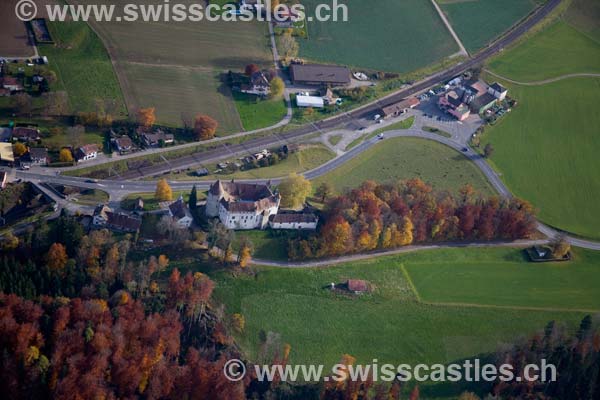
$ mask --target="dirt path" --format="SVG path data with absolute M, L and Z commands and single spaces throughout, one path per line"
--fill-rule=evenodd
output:
M 550 78 L 545 80 L 530 82 L 522 82 L 514 80 L 508 78 L 493 72 L 485 68 L 484 71 L 495 77 L 503 80 L 513 84 L 524 86 L 540 86 L 551 83 L 556 82 L 567 79 L 579 77 L 600 77 L 600 73 L 575 73 L 563 75 L 558 77 Z

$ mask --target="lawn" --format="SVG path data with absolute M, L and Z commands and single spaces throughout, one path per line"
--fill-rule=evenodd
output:
M 314 8 L 322 0 L 304 0 L 303 5 L 307 8 L 308 16 L 313 16 L 313 21 L 308 22 L 308 39 L 299 39 L 300 56 L 315 61 L 342 64 L 358 68 L 395 72 L 410 72 L 434 63 L 458 51 L 458 47 L 446 29 L 430 1 L 414 0 L 379 0 L 376 5 L 369 1 L 357 0 L 344 1 L 348 9 L 348 22 L 337 21 L 319 22 L 314 17 Z
M 572 0 L 572 7 L 571 5 L 564 16 L 565 20 L 577 28 L 581 32 L 594 39 L 600 43 L 600 25 L 598 22 L 600 19 L 600 2 L 593 0 Z
M 333 171 L 319 178 L 313 184 L 314 188 L 322 181 L 330 182 L 336 189 L 341 190 L 347 187 L 355 187 L 366 180 L 373 180 L 381 182 L 393 182 L 417 177 L 430 184 L 437 190 L 450 190 L 456 192 L 459 188 L 468 183 L 472 185 L 477 191 L 485 195 L 494 194 L 493 190 L 479 169 L 461 154 L 450 148 L 432 141 L 416 138 L 390 138 L 379 143 Z
M 600 73 L 600 42 L 596 42 L 577 31 L 574 27 L 562 21 L 557 21 L 518 46 L 503 53 L 489 62 L 489 67 L 492 71 L 510 79 L 522 82 L 538 81 L 573 73 Z
M 271 230 L 250 230 L 248 231 L 236 231 L 234 243 L 233 242 L 234 251 L 237 251 L 243 238 L 249 239 L 253 247 L 253 257 L 260 259 L 279 260 L 287 260 L 287 237 L 280 232 L 276 232 Z
M 513 193 L 532 202 L 539 210 L 539 218 L 549 224 L 576 234 L 600 240 L 600 210 L 596 204 L 600 194 L 600 183 L 596 171 L 600 171 L 600 159 L 597 154 L 600 144 L 600 138 L 597 134 L 600 118 L 595 105 L 600 87 L 600 78 L 582 78 L 569 79 L 540 86 L 508 85 L 510 95 L 518 100 L 519 104 L 509 115 L 485 134 L 481 143 L 491 143 L 495 150 L 491 160 Z M 549 76 L 583 71 L 592 66 L 599 72 L 600 45 L 562 22 L 552 25 L 519 46 L 505 53 L 491 64 L 492 71 L 518 79 L 542 79 Z M 550 43 L 556 43 L 569 48 L 568 56 L 556 53 Z M 530 51 L 535 53 L 536 61 L 529 57 Z M 512 72 L 505 70 L 510 62 Z M 553 75 L 550 68 L 557 70 Z
M 144 203 L 144 211 L 154 211 L 160 209 L 160 202 L 157 201 L 153 192 L 151 193 L 136 193 L 130 194 L 124 198 L 121 202 L 121 207 L 126 210 L 133 210 L 137 199 L 141 197 Z M 186 203 L 189 199 L 190 191 L 173 191 L 173 201 L 177 200 L 181 195 Z M 200 200 L 204 199 L 206 197 L 204 192 L 198 191 L 197 194 L 197 199 Z
M 243 129 L 249 131 L 274 125 L 281 121 L 287 115 L 287 107 L 284 99 L 261 99 L 256 96 L 237 92 L 234 92 L 233 96 Z
M 336 363 L 344 353 L 352 354 L 364 363 L 376 358 L 382 363 L 420 363 L 447 362 L 494 351 L 500 345 L 541 329 L 550 319 L 573 325 L 583 315 L 578 312 L 554 312 L 462 306 L 429 305 L 418 302 L 401 266 L 406 265 L 410 271 L 432 262 L 446 263 L 440 269 L 461 271 L 464 258 L 484 259 L 490 256 L 488 249 L 455 249 L 441 252 L 431 251 L 364 261 L 327 268 L 293 269 L 257 268 L 257 276 L 233 278 L 227 271 L 212 275 L 217 283 L 215 297 L 226 304 L 228 313 L 241 312 L 246 318 L 246 331 L 236 339 L 252 360 L 257 356 L 261 332 L 278 332 L 284 343 L 291 343 L 291 363 Z M 545 278 L 538 285 L 549 285 L 542 294 L 547 297 L 548 305 L 582 307 L 591 304 L 599 304 L 590 283 L 584 286 L 588 289 L 579 296 L 573 296 L 566 285 L 560 292 L 552 289 L 557 285 Z M 375 286 L 375 292 L 358 297 L 334 293 L 325 288 L 332 282 L 340 284 L 350 278 L 367 280 Z M 526 295 L 519 293 L 526 285 L 522 284 L 514 288 L 510 285 L 503 288 L 506 296 L 511 293 L 517 296 L 513 303 L 525 307 L 536 301 L 537 293 L 530 291 Z M 573 265 L 571 271 L 560 275 L 581 274 L 578 278 L 570 277 L 570 282 L 583 281 L 591 275 L 591 265 Z M 506 249 L 500 253 L 510 259 L 503 264 L 512 271 L 515 281 L 522 278 L 513 266 L 516 250 Z M 488 276 L 487 269 L 483 265 L 476 280 L 490 287 L 493 281 L 485 282 Z M 461 293 L 483 290 L 462 285 L 455 290 Z M 531 273 L 523 271 L 523 279 L 529 281 Z M 597 253 L 588 262 L 598 264 Z M 529 265 L 521 263 L 523 269 Z M 457 284 L 461 280 L 453 277 Z
M 468 51 L 473 53 L 485 46 L 531 12 L 539 0 L 456 0 L 436 0 L 448 18 L 453 28 Z
M 600 296 L 597 296 L 597 289 L 600 285 L 600 253 L 581 249 L 574 249 L 573 261 L 565 263 L 536 263 L 528 262 L 524 251 L 515 249 L 488 249 L 466 252 L 451 250 L 431 252 L 425 260 L 422 255 L 412 254 L 406 257 L 404 264 L 422 300 L 430 302 L 468 303 L 517 307 L 542 307 L 560 309 L 573 309 L 600 310 Z M 452 258 L 452 263 L 447 262 Z
M 219 75 L 230 70 L 242 70 L 246 64 L 253 63 L 266 67 L 271 65 L 272 58 L 268 40 L 266 23 L 252 22 L 211 22 L 204 19 L 199 22 L 188 21 L 182 22 L 106 22 L 94 23 L 94 28 L 98 31 L 115 62 L 117 71 L 123 84 L 125 98 L 130 109 L 149 106 L 155 107 L 159 123 L 180 126 L 182 114 L 194 116 L 198 113 L 205 113 L 214 117 L 220 124 L 219 135 L 241 130 L 241 124 L 229 89 L 222 85 Z M 78 3 L 95 4 L 109 4 L 109 0 L 77 0 Z M 198 3 L 193 0 L 179 0 L 180 4 L 188 5 Z M 137 4 L 157 3 L 150 0 L 145 0 Z
M 39 50 L 41 55 L 47 56 L 49 60 L 49 67 L 56 72 L 58 80 L 52 87 L 56 90 L 67 90 L 70 107 L 73 112 L 90 111 L 97 111 L 97 100 L 108 103 L 105 110 L 117 118 L 124 118 L 127 112 L 119 83 L 107 52 L 101 41 L 85 22 L 71 22 L 49 23 L 49 28 L 55 41 L 55 45 L 40 45 Z

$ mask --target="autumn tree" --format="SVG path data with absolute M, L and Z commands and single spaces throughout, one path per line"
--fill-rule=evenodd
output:
M 244 332 L 245 324 L 245 319 L 243 315 L 238 313 L 234 313 L 232 316 L 232 325 L 235 330 L 240 333 Z
M 420 386 L 416 385 L 411 392 L 409 396 L 409 400 L 419 400 L 420 396 L 420 392 L 419 387 Z
M 487 143 L 484 148 L 484 155 L 486 158 L 490 158 L 492 155 L 494 151 L 494 149 L 491 143 Z
M 173 200 L 173 196 L 172 189 L 166 180 L 166 179 L 162 178 L 164 179 L 160 179 L 157 183 L 155 194 L 155 198 L 159 201 L 161 202 L 166 201 L 171 201 Z
M 281 78 L 279 77 L 275 77 L 271 80 L 270 85 L 270 94 L 272 98 L 278 98 L 283 95 L 285 88 L 285 84 Z
M 196 116 L 194 123 L 194 132 L 196 136 L 197 140 L 208 140 L 214 138 L 218 125 L 217 121 L 209 116 L 201 114 Z
M 53 243 L 49 250 L 47 254 L 47 265 L 52 271 L 61 273 L 66 265 L 68 258 L 65 246 L 59 243 Z
M 149 108 L 140 108 L 137 112 L 137 122 L 142 126 L 146 127 L 150 127 L 155 124 L 156 118 L 155 114 L 155 110 L 154 106 Z
M 245 75 L 250 76 L 257 72 L 261 71 L 260 70 L 259 66 L 255 64 L 251 63 L 251 64 L 246 65 L 245 70 Z
M 571 249 L 570 243 L 569 243 L 564 235 L 561 235 L 555 239 L 551 244 L 552 252 L 552 256 L 557 259 L 562 259 L 566 257 L 569 253 Z
M 248 266 L 251 260 L 252 252 L 252 244 L 248 238 L 244 237 L 242 240 L 238 254 L 238 262 L 241 268 Z
M 22 143 L 21 142 L 17 142 L 13 147 L 13 151 L 15 156 L 20 157 L 24 155 L 27 151 L 27 147 Z
M 324 203 L 326 199 L 333 195 L 334 194 L 334 190 L 333 185 L 327 182 L 322 182 L 317 188 L 315 192 L 315 195 L 320 198 L 322 203 Z
M 279 48 L 284 59 L 288 60 L 297 57 L 299 49 L 298 41 L 293 37 L 293 33 L 291 29 L 287 29 L 280 38 L 279 43 Z
M 66 163 L 73 162 L 74 160 L 71 150 L 68 149 L 68 148 L 64 148 L 60 150 L 59 155 L 59 161 L 62 162 Z
M 312 186 L 309 180 L 308 180 L 303 176 L 292 172 L 288 177 L 281 182 L 278 188 L 281 195 L 281 206 L 289 208 L 297 208 L 301 207 L 312 190 Z
M 459 400 L 480 400 L 480 397 L 475 394 L 476 393 L 466 391 L 462 393 L 461 393 L 458 399 Z

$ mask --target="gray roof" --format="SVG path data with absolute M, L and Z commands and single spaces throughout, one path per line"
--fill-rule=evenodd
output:
M 346 67 L 342 66 L 338 66 L 314 64 L 308 64 L 304 65 L 300 64 L 292 64 L 290 67 L 290 74 L 293 81 L 306 82 L 313 82 L 339 84 L 348 84 L 351 80 L 350 70 Z

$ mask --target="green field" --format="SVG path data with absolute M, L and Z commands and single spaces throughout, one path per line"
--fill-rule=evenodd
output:
M 475 52 L 485 46 L 531 12 L 540 0 L 436 0 L 448 18 L 453 28 L 466 48 L 471 53 Z
M 406 268 L 423 301 L 437 303 L 467 303 L 514 307 L 534 307 L 558 309 L 571 309 L 600 310 L 600 297 L 596 295 L 600 282 L 600 253 L 581 249 L 575 249 L 572 263 L 529 263 L 523 250 L 494 249 L 490 248 L 468 252 L 461 252 L 450 250 L 432 252 L 427 259 L 418 254 L 412 254 L 406 257 Z M 452 263 L 448 263 L 448 258 L 452 258 Z
M 600 78 L 581 77 L 563 80 L 538 86 L 509 85 L 509 94 L 518 100 L 518 105 L 509 116 L 488 131 L 483 139 L 483 143 L 490 143 L 496 148 L 491 160 L 513 193 L 532 202 L 539 210 L 539 217 L 546 223 L 579 235 L 600 239 L 600 210 L 596 205 L 600 192 L 600 182 L 595 171 L 600 171 L 600 159 L 597 155 L 600 144 L 600 138 L 597 134 L 600 118 L 596 108 L 600 86 Z M 567 73 L 600 71 L 600 44 L 591 40 L 564 22 L 560 21 L 550 26 L 519 46 L 506 52 L 490 64 L 492 70 L 513 79 L 538 80 Z M 553 47 L 554 43 L 566 53 L 557 53 Z
M 359 68 L 395 72 L 410 72 L 434 63 L 458 51 L 458 47 L 446 29 L 430 1 L 414 0 L 380 0 L 375 3 L 361 0 L 349 0 L 344 2 L 348 8 L 348 22 L 319 22 L 314 19 L 308 23 L 308 39 L 299 39 L 301 57 L 321 62 L 342 64 Z M 309 16 L 313 16 L 316 5 L 323 2 L 319 0 L 306 0 L 302 3 L 307 9 Z
M 285 99 L 261 99 L 256 96 L 235 92 L 233 95 L 242 126 L 245 131 L 249 131 L 274 125 L 281 121 L 287 115 L 287 109 Z
M 382 182 L 390 182 L 418 177 L 430 184 L 437 190 L 448 190 L 455 191 L 469 182 L 479 193 L 486 195 L 493 194 L 493 190 L 479 169 L 460 153 L 439 143 L 419 138 L 389 138 L 362 153 L 333 171 L 317 179 L 313 186 L 316 187 L 321 181 L 329 181 L 337 190 L 342 190 L 347 187 L 356 187 L 366 180 L 372 180 Z
M 124 100 L 118 80 L 106 50 L 101 41 L 85 22 L 72 22 L 48 23 L 55 45 L 39 45 L 39 53 L 48 57 L 50 68 L 55 71 L 58 81 L 53 86 L 53 90 L 67 90 L 69 102 L 72 112 L 91 111 L 97 111 L 96 100 L 107 101 L 113 104 L 105 109 L 117 118 L 126 116 L 126 111 Z
M 600 19 L 600 2 L 592 0 L 572 0 L 572 6 L 567 11 L 564 16 L 565 20 L 569 22 L 571 25 L 576 26 L 579 31 L 599 42 L 600 42 L 600 24 L 597 23 Z
M 557 21 L 518 46 L 503 53 L 489 62 L 489 69 L 507 78 L 522 82 L 539 81 L 572 73 L 600 73 L 600 42 L 596 42 L 577 31 L 574 27 L 563 21 Z
M 253 63 L 265 66 L 272 64 L 271 53 L 268 45 L 267 24 L 257 22 L 211 22 L 204 19 L 199 22 L 130 22 L 126 23 L 110 22 L 95 23 L 94 27 L 102 38 L 116 64 L 117 72 L 120 76 L 126 101 L 130 109 L 141 107 L 155 107 L 159 123 L 181 126 L 181 114 L 192 115 L 206 113 L 217 119 L 220 125 L 218 132 L 222 134 L 241 130 L 242 126 L 229 88 L 224 86 L 219 78 L 219 74 L 232 70 L 242 70 L 246 64 Z M 98 0 L 78 0 L 78 3 L 98 4 Z M 181 0 L 181 4 L 198 3 L 193 0 Z M 156 3 L 149 0 L 142 3 Z M 99 3 L 111 3 L 105 0 Z
M 597 283 L 599 274 L 593 268 L 600 260 L 600 255 L 576 250 L 576 256 L 580 261 L 552 274 L 556 279 L 567 279 L 568 284 L 555 283 L 549 278 L 533 282 L 529 264 L 519 260 L 520 249 L 454 249 L 441 251 L 431 251 L 388 257 L 325 268 L 295 269 L 257 268 L 257 275 L 250 277 L 233 277 L 225 271 L 212 276 L 217 281 L 216 298 L 226 304 L 228 313 L 240 312 L 246 317 L 246 331 L 236 339 L 252 360 L 258 353 L 260 332 L 280 332 L 283 342 L 292 344 L 291 363 L 336 363 L 345 352 L 364 362 L 376 358 L 383 363 L 446 362 L 493 351 L 501 344 L 541 329 L 551 320 L 574 324 L 583 314 L 579 312 L 528 310 L 518 308 L 544 303 L 558 308 L 600 306 L 591 283 L 583 283 L 580 294 L 574 296 L 570 285 L 592 280 Z M 404 271 L 417 271 L 426 267 L 436 283 L 445 280 L 457 292 L 452 299 L 460 302 L 479 301 L 484 304 L 515 305 L 515 309 L 461 305 L 430 305 L 419 302 Z M 358 297 L 333 293 L 325 287 L 331 282 L 341 283 L 350 278 L 369 280 L 375 287 L 374 293 Z M 479 282 L 488 287 L 493 287 L 495 276 L 500 276 L 505 283 L 503 297 L 498 300 L 495 295 L 501 289 L 494 289 L 488 294 L 482 289 L 461 283 L 466 270 L 469 274 L 467 282 Z M 418 291 L 426 293 L 433 284 L 422 278 L 414 278 Z M 490 276 L 489 265 L 474 266 L 473 260 L 489 261 L 495 259 L 494 274 Z M 429 265 L 434 263 L 440 266 L 441 275 L 433 274 Z M 511 271 L 510 277 L 500 271 L 503 266 Z M 538 287 L 538 291 L 527 288 L 527 282 Z M 525 281 L 514 286 L 509 283 Z M 516 298 L 507 300 L 510 293 Z

